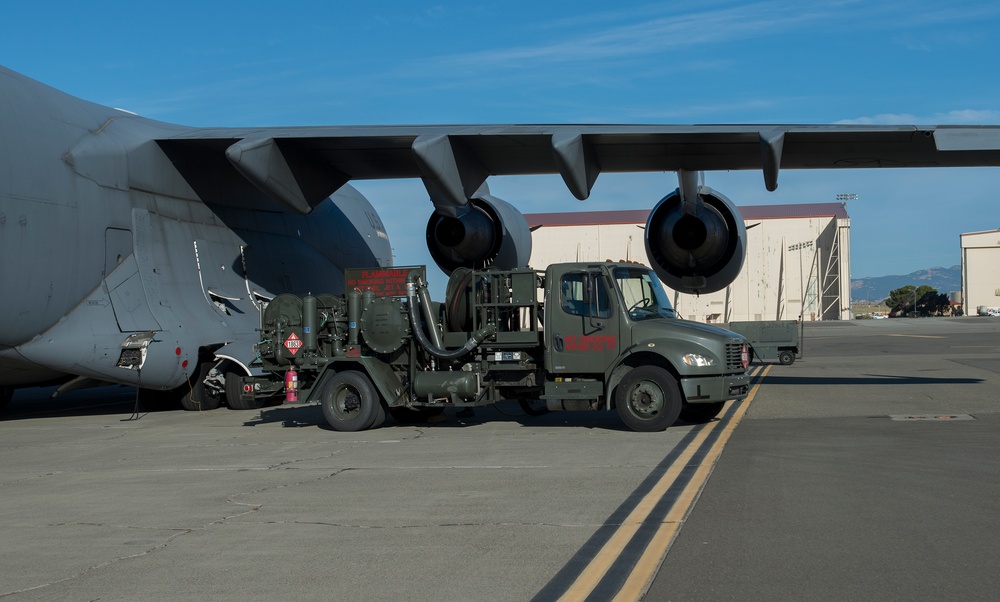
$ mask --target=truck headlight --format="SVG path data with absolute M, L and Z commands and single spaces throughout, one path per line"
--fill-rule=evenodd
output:
M 682 359 L 686 365 L 694 367 L 708 367 L 716 365 L 716 359 L 697 354 L 690 353 L 683 356 Z

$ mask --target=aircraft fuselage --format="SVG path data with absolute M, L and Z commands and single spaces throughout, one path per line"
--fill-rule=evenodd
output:
M 0 386 L 19 386 L 75 376 L 162 389 L 178 386 L 193 374 L 196 367 L 225 345 L 240 345 L 224 355 L 248 364 L 250 347 L 242 348 L 257 327 L 259 302 L 282 292 L 340 291 L 345 266 L 389 264 L 392 250 L 373 206 L 354 189 L 346 185 L 307 216 L 293 214 L 258 191 L 223 162 L 168 154 L 156 141 L 191 130 L 83 101 L 8 71 L 0 72 Z M 119 366 L 122 344 L 140 335 L 146 338 L 143 370 Z M 175 165 L 187 161 L 184 176 Z

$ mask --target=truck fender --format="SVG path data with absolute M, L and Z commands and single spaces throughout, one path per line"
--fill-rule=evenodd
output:
M 337 373 L 348 370 L 356 370 L 362 372 L 370 379 L 385 402 L 391 407 L 403 404 L 403 389 L 401 381 L 389 365 L 374 358 L 362 358 L 329 362 L 310 391 L 308 397 L 305 401 L 318 401 L 323 388 L 331 377 Z
M 663 367 L 671 373 L 674 377 L 679 379 L 678 373 L 666 358 L 661 355 L 642 349 L 633 347 L 622 354 L 606 374 L 605 399 L 605 409 L 612 409 L 615 392 L 616 388 L 626 374 L 634 368 L 644 365 L 655 365 Z

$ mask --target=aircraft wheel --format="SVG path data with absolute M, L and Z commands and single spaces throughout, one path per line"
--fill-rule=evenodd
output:
M 190 411 L 200 411 L 217 409 L 220 405 L 222 400 L 221 395 L 215 394 L 211 394 L 204 383 L 204 379 L 212 368 L 210 363 L 206 362 L 201 364 L 196 376 L 191 383 L 180 386 L 180 402 L 183 409 Z
M 647 365 L 635 368 L 626 374 L 616 389 L 616 409 L 623 422 L 634 431 L 645 432 L 654 432 L 664 430 L 676 421 L 682 408 L 682 400 L 678 383 L 666 369 L 656 366 Z
M 707 422 L 715 418 L 724 408 L 725 402 L 713 402 L 709 403 L 685 404 L 682 408 L 680 414 L 680 419 L 689 423 L 702 423 Z
M 321 401 L 323 413 L 330 426 L 339 431 L 352 432 L 365 430 L 373 426 L 378 416 L 381 404 L 380 396 L 374 386 L 366 375 L 358 371 L 350 370 L 335 374 L 325 386 L 322 392 Z
M 779 363 L 782 365 L 790 365 L 795 361 L 795 356 L 793 352 L 786 350 L 780 352 L 778 356 Z

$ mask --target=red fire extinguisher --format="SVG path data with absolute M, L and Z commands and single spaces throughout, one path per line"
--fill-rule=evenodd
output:
M 294 369 L 290 369 L 286 372 L 285 379 L 286 398 L 285 403 L 295 403 L 299 401 L 298 396 L 298 377 L 297 373 Z

